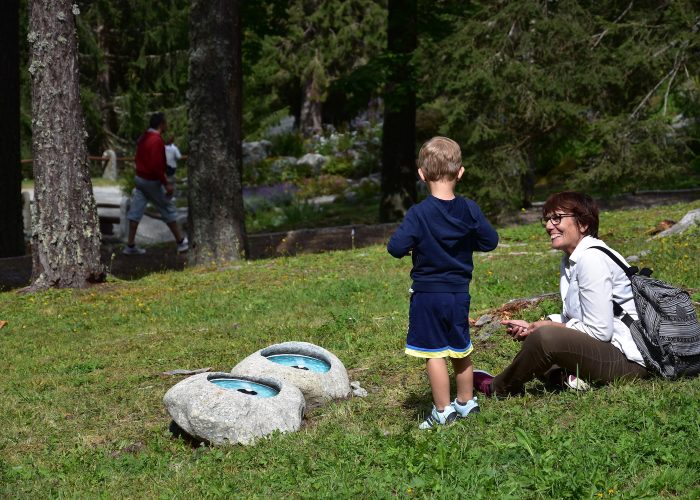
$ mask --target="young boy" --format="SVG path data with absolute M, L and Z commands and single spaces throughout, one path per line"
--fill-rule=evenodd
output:
M 468 319 L 470 299 L 469 288 L 473 267 L 472 252 L 493 250 L 498 244 L 498 235 L 474 201 L 454 195 L 456 184 L 465 171 L 461 163 L 461 151 L 457 142 L 445 137 L 434 137 L 423 145 L 418 156 L 418 175 L 428 186 L 431 194 L 427 199 L 409 209 L 401 225 L 390 239 L 387 249 L 392 256 L 400 258 L 411 253 L 413 263 L 409 323 L 405 352 L 409 355 L 427 359 L 427 372 L 431 387 L 434 403 L 431 413 L 419 427 L 425 429 L 452 423 L 456 418 L 479 412 L 479 407 L 473 394 L 473 370 L 470 354 L 472 350 Z M 457 387 L 457 398 L 450 403 L 450 382 L 446 361 L 449 356 L 454 368 Z

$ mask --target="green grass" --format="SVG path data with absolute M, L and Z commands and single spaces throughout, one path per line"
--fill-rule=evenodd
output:
M 279 207 L 273 207 L 255 214 L 251 213 L 246 213 L 246 230 L 252 234 L 262 232 L 276 232 L 310 228 L 331 227 L 355 224 L 378 224 L 379 203 L 377 198 L 369 198 L 359 202 L 351 203 L 341 200 L 328 204 L 316 205 L 306 202 L 296 201 L 290 205 Z
M 109 187 L 113 186 L 118 188 L 120 185 L 119 181 L 114 181 L 100 177 L 94 177 L 90 179 L 94 188 L 95 186 L 102 187 Z M 34 189 L 34 181 L 30 179 L 23 179 L 21 185 L 21 189 Z
M 408 260 L 393 260 L 381 246 L 356 250 L 242 263 L 219 268 L 194 268 L 176 273 L 154 274 L 135 282 L 116 281 L 87 291 L 51 291 L 34 295 L 0 294 L 0 319 L 9 322 L 0 332 L 0 422 L 0 497 L 198 497 L 211 496 L 278 497 L 403 497 L 412 496 L 510 498 L 562 497 L 623 498 L 673 496 L 696 499 L 700 493 L 700 458 L 695 449 L 700 440 L 700 378 L 669 383 L 658 379 L 610 386 L 587 393 L 548 393 L 533 385 L 526 396 L 499 401 L 483 399 L 481 416 L 435 432 L 419 432 L 415 427 L 430 404 L 430 393 L 422 363 L 402 353 L 407 321 Z M 252 352 L 271 343 L 297 339 L 320 344 L 337 354 L 370 394 L 367 398 L 336 402 L 311 411 L 301 431 L 261 440 L 255 445 L 195 449 L 170 435 L 161 397 L 179 378 L 159 375 L 168 369 L 210 367 L 225 371 Z M 512 245 L 475 258 L 472 311 L 474 317 L 511 299 L 556 291 L 559 255 L 550 253 L 543 231 L 537 224 L 501 229 L 502 243 Z M 641 263 L 653 267 L 658 277 L 692 289 L 698 301 L 700 231 L 648 242 L 645 232 L 663 218 L 678 219 L 699 203 L 601 214 L 601 235 L 625 255 L 650 250 Z M 475 342 L 474 364 L 491 371 L 505 367 L 519 347 L 498 333 L 487 341 Z M 524 312 L 527 320 L 558 309 L 559 304 L 551 300 Z

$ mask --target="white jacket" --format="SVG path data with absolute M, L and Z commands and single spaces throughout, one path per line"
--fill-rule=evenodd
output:
M 595 246 L 609 247 L 602 241 L 591 236 L 585 236 L 579 243 L 571 256 L 562 258 L 560 273 L 560 290 L 563 303 L 562 315 L 550 315 L 551 320 L 565 323 L 566 327 L 578 330 L 603 342 L 609 342 L 621 351 L 627 359 L 644 366 L 644 362 L 627 326 L 613 314 L 613 299 L 634 319 L 638 319 L 633 297 L 630 281 L 619 266 L 602 251 L 589 248 Z M 610 249 L 624 264 L 629 265 L 622 256 L 614 250 Z

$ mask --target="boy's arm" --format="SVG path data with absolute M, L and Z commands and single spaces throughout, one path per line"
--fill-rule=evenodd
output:
M 491 251 L 496 248 L 499 240 L 498 234 L 488 221 L 478 205 L 474 204 L 474 209 L 473 214 L 477 222 L 477 228 L 475 232 L 475 250 L 485 252 Z
M 414 246 L 417 238 L 417 232 L 418 226 L 414 218 L 411 210 L 409 209 L 403 221 L 399 227 L 391 237 L 387 246 L 388 252 L 394 257 L 399 258 L 408 255 Z

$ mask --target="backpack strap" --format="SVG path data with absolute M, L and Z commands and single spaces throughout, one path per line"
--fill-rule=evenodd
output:
M 624 264 L 613 252 L 606 248 L 601 246 L 591 246 L 590 248 L 598 249 L 606 254 L 620 267 L 628 278 L 633 275 L 637 274 L 638 270 L 636 266 L 629 267 L 624 265 Z M 634 319 L 627 313 L 624 310 L 620 304 L 613 300 L 613 314 L 617 317 L 630 329 Z
M 627 267 L 610 249 L 600 246 L 592 246 L 588 248 L 594 248 L 600 250 L 606 254 L 622 269 L 626 276 L 631 276 L 638 273 L 639 269 L 635 266 Z

